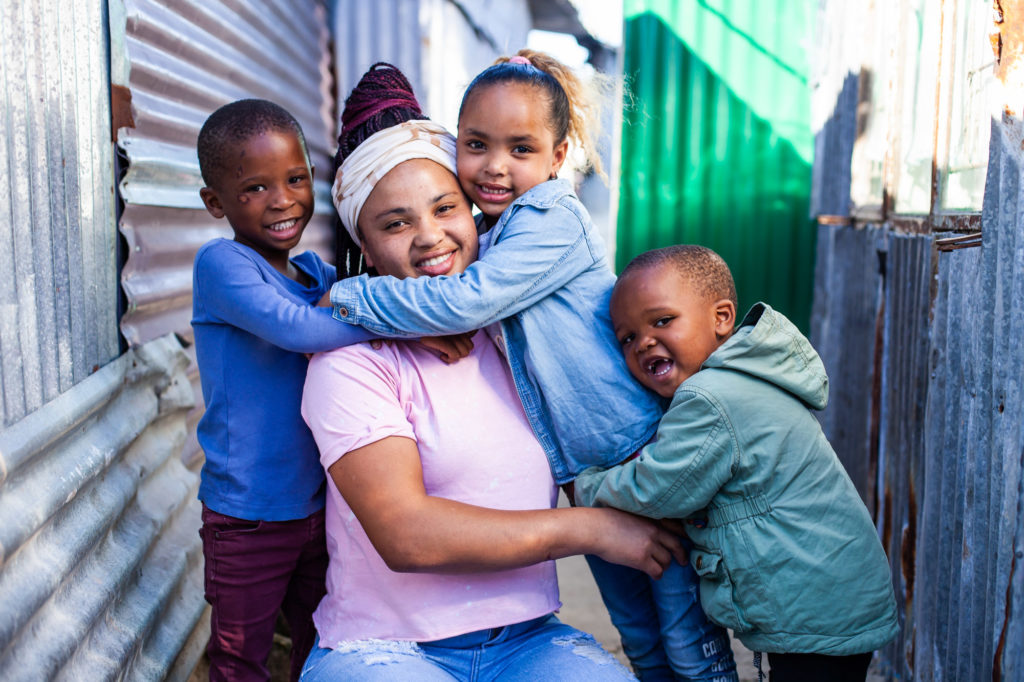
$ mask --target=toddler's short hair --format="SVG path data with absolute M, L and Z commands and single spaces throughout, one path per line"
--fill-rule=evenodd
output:
M 200 130 L 197 143 L 197 151 L 201 173 L 206 186 L 212 186 L 226 167 L 230 150 L 256 135 L 270 131 L 292 133 L 296 135 L 308 160 L 308 152 L 303 132 L 297 120 L 284 108 L 270 101 L 259 99 L 242 99 L 222 106 L 209 116 Z
M 732 301 L 738 308 L 738 302 L 735 285 L 731 272 L 724 259 L 711 249 L 702 246 L 685 244 L 671 246 L 653 250 L 638 255 L 626 266 L 620 275 L 620 279 L 631 272 L 668 264 L 674 267 L 683 278 L 692 283 L 699 292 L 710 300 L 715 301 L 725 299 Z

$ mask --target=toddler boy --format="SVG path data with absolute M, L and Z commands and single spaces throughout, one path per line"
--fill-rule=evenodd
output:
M 700 601 L 710 619 L 732 630 L 750 650 L 768 653 L 773 680 L 864 680 L 873 651 L 897 635 L 895 604 L 888 563 L 867 510 L 810 410 L 826 406 L 829 383 L 820 359 L 805 337 L 786 318 L 763 303 L 756 304 L 734 330 L 737 301 L 733 279 L 725 262 L 715 252 L 700 246 L 681 245 L 644 253 L 629 264 L 617 281 L 611 297 L 611 318 L 629 370 L 639 382 L 673 402 L 659 424 L 657 439 L 636 458 L 609 470 L 587 469 L 574 482 L 578 504 L 611 506 L 649 517 L 687 519 L 687 532 L 695 544 L 689 559 L 700 577 Z

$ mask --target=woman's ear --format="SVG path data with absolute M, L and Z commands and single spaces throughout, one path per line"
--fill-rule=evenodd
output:
M 723 341 L 731 335 L 734 329 L 736 320 L 736 308 L 734 303 L 728 299 L 722 299 L 713 303 L 713 308 L 715 319 L 715 333 L 719 341 Z

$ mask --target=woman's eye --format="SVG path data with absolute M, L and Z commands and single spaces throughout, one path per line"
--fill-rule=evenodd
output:
M 437 213 L 442 214 L 447 213 L 455 209 L 455 204 L 446 204 L 441 206 L 437 208 Z
M 396 220 L 385 224 L 384 226 L 384 230 L 389 230 L 389 231 L 397 229 L 405 225 L 407 222 L 400 220 Z

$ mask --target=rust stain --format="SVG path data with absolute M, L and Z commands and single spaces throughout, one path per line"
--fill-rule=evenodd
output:
M 1002 681 L 1001 662 L 1006 643 L 1006 637 L 1008 625 L 1011 619 L 1012 588 L 1015 572 L 1017 553 L 1016 550 L 1011 556 L 1011 561 L 1006 590 L 1003 622 L 997 646 L 993 655 L 993 669 L 992 678 L 994 682 Z
M 133 116 L 131 102 L 132 97 L 130 88 L 119 85 L 111 84 L 111 123 L 112 139 L 115 143 L 118 138 L 118 131 L 122 128 L 134 128 L 135 124 Z

